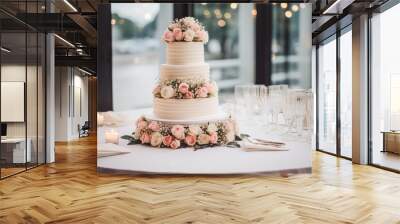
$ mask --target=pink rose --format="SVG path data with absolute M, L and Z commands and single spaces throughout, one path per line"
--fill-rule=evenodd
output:
M 212 132 L 210 135 L 210 143 L 213 144 L 217 144 L 218 139 L 218 135 L 217 132 Z
M 151 139 L 150 144 L 155 147 L 156 147 L 160 146 L 162 142 L 162 138 L 163 136 L 158 132 L 153 132 L 151 136 Z
M 194 32 L 198 32 L 200 29 L 200 28 L 199 24 L 194 21 L 191 21 L 189 25 L 190 25 L 190 26 Z
M 206 31 L 202 30 L 197 30 L 199 31 L 194 31 L 196 32 L 196 36 L 200 41 L 204 41 L 206 35 Z
M 235 140 L 235 135 L 234 131 L 229 131 L 231 132 L 227 132 L 226 136 L 227 142 L 231 142 Z
M 174 23 L 171 24 L 167 27 L 171 30 L 173 30 L 175 28 L 179 27 L 178 24 Z
M 170 146 L 172 149 L 176 149 L 180 147 L 180 141 L 176 139 L 172 141 L 170 145 Z
M 185 24 L 185 25 L 190 27 L 195 23 L 195 19 L 192 17 L 185 17 L 179 20 Z
M 137 127 L 140 121 L 144 121 L 145 120 L 144 116 L 139 117 L 136 121 L 136 125 Z
M 146 134 L 148 133 L 143 133 L 140 137 L 141 142 L 142 144 L 149 143 L 150 143 L 150 135 Z
M 193 97 L 193 93 L 192 92 L 188 92 L 182 97 L 185 99 L 192 99 Z
M 149 125 L 148 124 L 148 128 L 155 132 L 156 132 L 160 131 L 160 127 L 158 123 L 155 121 L 151 121 Z
M 209 143 L 210 141 L 210 136 L 206 134 L 200 134 L 198 137 L 198 141 L 199 145 L 204 145 Z
M 235 129 L 234 125 L 232 121 L 228 121 L 224 122 L 224 125 L 228 133 L 229 132 L 234 132 L 235 130 Z
M 199 97 L 204 98 L 208 96 L 208 92 L 207 88 L 203 86 L 204 87 L 200 87 L 196 92 L 196 95 Z
M 213 94 L 217 93 L 216 92 L 216 84 L 212 83 L 208 83 L 210 82 L 206 83 L 203 85 L 203 86 L 207 88 L 208 93 Z
M 196 144 L 196 137 L 197 136 L 193 135 L 190 134 L 186 136 L 185 139 L 185 143 L 190 146 L 192 146 Z
M 166 85 L 168 86 L 163 86 L 161 89 L 160 94 L 162 98 L 171 98 L 175 95 L 175 91 L 172 86 Z
M 137 128 L 141 130 L 142 129 L 146 128 L 148 124 L 147 123 L 145 120 L 140 120 L 137 125 Z
M 170 135 L 166 135 L 168 136 L 163 136 L 162 141 L 165 146 L 169 146 L 173 140 L 173 137 Z
M 171 131 L 172 135 L 178 139 L 183 139 L 185 138 L 185 134 L 184 132 L 185 130 L 183 126 L 181 125 L 174 125 L 171 129 Z
M 172 32 L 173 32 L 173 37 L 174 35 L 175 40 L 180 41 L 183 39 L 183 34 L 181 29 L 179 28 L 174 28 Z
M 179 92 L 183 93 L 181 94 L 186 94 L 189 90 L 189 85 L 186 83 L 181 83 L 178 88 L 179 90 Z
M 167 42 L 173 42 L 174 40 L 174 36 L 172 32 L 167 30 L 167 31 L 164 32 L 163 39 Z
M 153 89 L 153 94 L 156 95 L 154 94 L 159 94 L 161 91 L 161 87 L 162 86 L 158 85 Z
M 203 38 L 202 39 L 203 43 L 207 43 L 209 39 L 209 36 L 207 31 L 203 31 L 204 33 Z
M 184 40 L 188 42 L 194 41 L 193 40 L 193 39 L 195 35 L 194 31 L 193 31 L 189 29 L 190 30 L 186 30 L 184 33 Z

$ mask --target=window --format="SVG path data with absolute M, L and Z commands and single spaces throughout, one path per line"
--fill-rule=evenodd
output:
M 1 103 L 0 107 L 1 115 L 1 135 L 2 137 L 0 147 L 0 178 L 4 178 L 37 166 L 45 162 L 45 62 L 46 54 L 45 49 L 46 39 L 44 34 L 33 28 L 28 27 L 11 16 L 1 13 L 0 16 L 11 23 L 0 23 L 0 39 L 1 55 L 0 59 Z M 18 8 L 12 8 L 17 10 L 18 14 L 31 13 L 42 13 L 41 5 L 43 5 L 44 1 L 36 1 L 27 3 L 19 2 Z M 1 2 L 0 6 L 14 6 L 15 2 L 2 3 Z
M 351 29 L 340 36 L 340 123 L 341 145 L 340 149 L 341 155 L 350 158 L 352 157 L 352 34 Z
M 219 95 L 222 102 L 232 99 L 234 86 L 238 84 L 254 83 L 254 26 L 255 18 L 253 14 L 253 4 L 237 3 L 232 3 L 228 4 L 222 3 L 203 3 L 194 5 L 194 17 L 198 19 L 206 28 L 210 36 L 208 44 L 205 47 L 205 56 L 207 61 L 210 65 L 210 75 L 212 79 L 216 81 L 220 90 Z
M 397 43 L 400 38 L 400 33 L 394 28 L 400 20 L 400 5 L 397 5 L 379 14 L 374 15 L 371 20 L 372 38 L 372 55 L 371 89 L 371 95 L 370 102 L 371 106 L 370 117 L 371 123 L 372 153 L 371 155 L 373 164 L 397 170 L 400 170 L 400 115 L 400 106 L 399 102 L 400 90 L 400 65 L 398 59 L 398 54 L 400 51 L 400 45 Z
M 310 62 L 311 46 L 310 42 L 311 36 L 311 23 L 307 22 L 311 20 L 311 8 L 309 4 L 285 3 L 280 4 L 273 4 L 272 11 L 273 24 L 272 25 L 272 54 L 271 58 L 272 62 L 271 84 L 287 84 L 292 88 L 302 88 L 306 89 L 311 88 L 311 76 L 309 75 L 311 72 Z
M 154 86 L 159 75 L 159 65 L 164 63 L 165 51 L 165 46 L 160 40 L 162 33 L 172 19 L 172 4 L 140 3 L 130 4 L 116 3 L 111 5 L 112 15 L 112 33 L 113 55 L 113 96 L 114 110 L 119 111 L 132 109 L 140 107 L 151 107 L 153 96 L 151 90 Z
M 336 83 L 336 40 L 334 36 L 330 41 L 324 44 L 319 46 L 318 51 L 318 94 L 318 100 L 317 104 L 318 108 L 318 134 L 317 132 L 318 140 L 318 149 L 332 153 L 336 153 Z

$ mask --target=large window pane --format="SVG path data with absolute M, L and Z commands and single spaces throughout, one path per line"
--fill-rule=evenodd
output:
M 305 4 L 290 3 L 290 4 L 283 5 L 273 4 L 272 11 L 273 20 L 272 29 L 272 54 L 271 58 L 272 62 L 272 69 L 271 80 L 272 84 L 287 84 L 293 88 L 302 88 L 306 89 L 311 88 L 310 64 L 311 44 L 311 23 L 307 22 L 311 20 L 311 8 Z
M 112 4 L 112 26 L 113 62 L 113 96 L 114 110 L 119 111 L 133 109 L 140 107 L 151 107 L 153 96 L 151 90 L 154 86 L 159 75 L 159 67 L 165 60 L 165 45 L 160 40 L 162 33 L 172 19 L 172 4 L 139 3 L 133 4 Z
M 2 137 L 0 149 L 1 151 L 1 172 L 2 178 L 25 170 L 25 163 L 30 161 L 30 151 L 26 149 L 28 145 L 26 139 L 26 133 L 25 104 L 26 78 L 27 71 L 26 60 L 26 34 L 24 30 L 20 32 L 6 32 L 1 33 L 1 47 L 8 50 L 1 50 L 1 106 L 0 105 L 1 113 Z
M 38 146 L 37 144 L 38 150 L 37 149 L 38 157 L 38 164 L 42 164 L 45 163 L 45 155 L 46 151 L 45 144 L 46 138 L 45 140 L 46 126 L 45 128 L 46 120 L 46 116 L 45 118 L 46 112 L 46 105 L 45 101 L 46 97 L 45 95 L 46 91 L 45 89 L 46 87 L 45 69 L 46 61 L 45 63 L 46 57 L 46 47 L 45 49 L 46 40 L 45 34 L 39 32 L 38 39 L 39 37 L 38 44 L 38 75 L 37 79 L 38 85 L 38 135 Z
M 400 38 L 400 33 L 396 28 L 400 19 L 400 5 L 397 5 L 392 8 L 380 14 L 375 15 L 372 19 L 372 69 L 371 86 L 372 90 L 371 99 L 371 110 L 372 156 L 372 162 L 378 165 L 398 170 L 400 170 L 400 105 L 399 101 L 400 93 L 400 64 L 398 59 L 398 55 L 400 51 L 400 46 L 398 42 Z
M 30 31 L 27 34 L 27 65 L 26 88 L 26 97 L 27 129 L 27 149 L 31 152 L 27 155 L 30 157 L 28 161 L 27 166 L 29 168 L 37 165 L 37 161 L 38 155 L 37 156 L 38 143 L 37 139 L 38 123 L 37 116 L 38 118 L 38 99 L 38 90 L 37 86 L 38 76 L 38 66 L 37 68 L 38 59 L 37 54 L 38 36 L 36 32 Z
M 352 35 L 351 30 L 343 34 L 340 38 L 340 109 L 341 131 L 341 155 L 351 158 L 352 156 Z
M 333 153 L 336 153 L 336 40 L 332 38 L 333 40 L 325 44 L 321 45 L 318 50 L 318 64 L 319 68 L 318 75 L 318 110 L 319 114 L 318 119 L 319 119 L 318 126 L 318 146 L 320 150 L 322 150 Z
M 206 28 L 210 36 L 210 40 L 205 46 L 205 57 L 210 66 L 210 77 L 217 82 L 220 91 L 219 93 L 220 101 L 223 103 L 232 99 L 233 93 L 233 87 L 238 84 L 252 83 L 254 79 L 254 29 L 255 15 L 252 14 L 254 9 L 254 4 L 220 3 L 205 3 L 194 5 L 194 17 L 198 19 Z

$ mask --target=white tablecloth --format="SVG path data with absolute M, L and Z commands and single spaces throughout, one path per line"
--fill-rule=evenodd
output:
M 127 141 L 120 139 L 119 145 L 131 151 L 131 153 L 99 158 L 97 162 L 100 171 L 112 171 L 142 173 L 187 174 L 234 174 L 257 173 L 286 172 L 311 172 L 311 144 L 309 140 L 299 138 L 295 141 L 284 140 L 285 138 L 269 133 L 261 129 L 245 128 L 240 131 L 249 134 L 253 137 L 257 137 L 280 141 L 285 141 L 289 149 L 288 151 L 276 151 L 246 152 L 238 148 L 220 147 L 216 147 L 201 149 L 195 151 L 191 148 L 186 148 L 175 150 L 162 149 L 141 145 L 127 145 Z M 112 114 L 119 120 L 119 125 L 109 126 L 100 126 L 98 129 L 98 144 L 104 144 L 104 131 L 111 129 L 115 130 L 121 135 L 133 133 L 134 122 L 138 116 L 142 115 L 151 111 L 151 109 L 144 109 L 115 113 Z

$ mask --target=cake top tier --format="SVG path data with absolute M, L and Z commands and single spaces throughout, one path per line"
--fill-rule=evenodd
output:
M 177 42 L 197 42 L 208 43 L 208 33 L 205 29 L 203 25 L 196 19 L 192 17 L 185 17 L 180 19 L 176 19 L 170 23 L 168 27 L 164 33 L 162 38 L 166 43 Z

